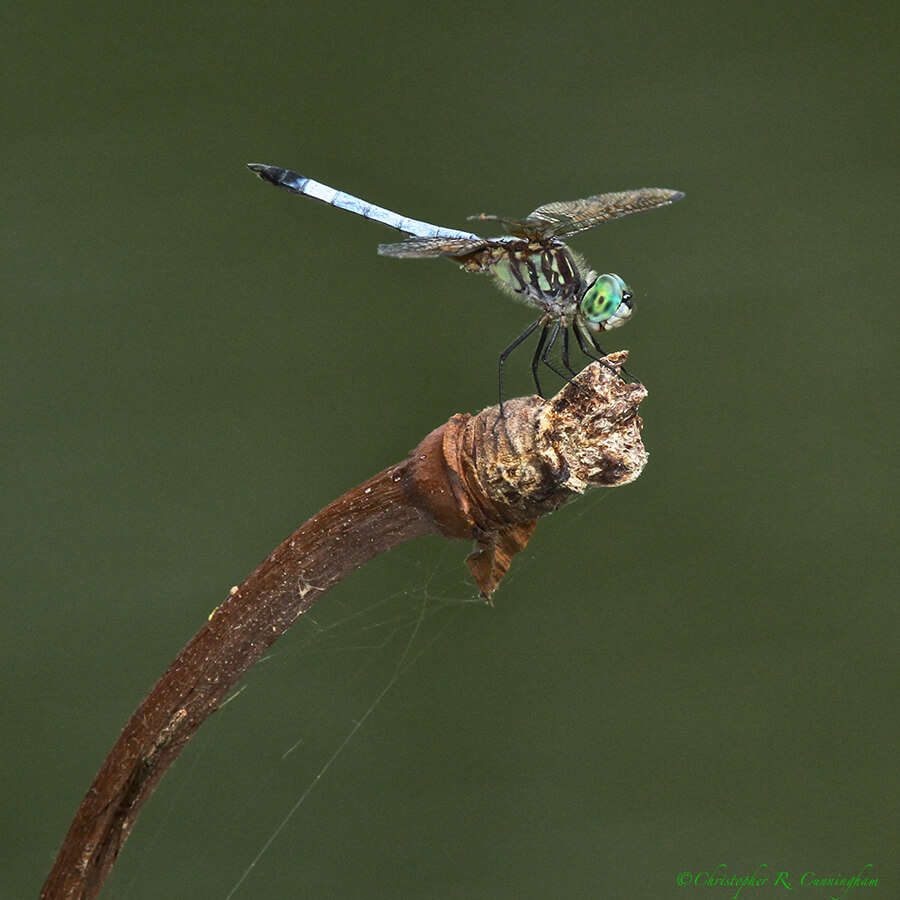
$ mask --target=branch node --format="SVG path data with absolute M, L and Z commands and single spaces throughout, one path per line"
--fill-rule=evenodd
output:
M 476 540 L 476 547 L 466 561 L 484 597 L 489 599 L 508 568 L 513 555 L 523 549 L 534 530 L 536 520 L 592 486 L 617 486 L 637 479 L 648 458 L 640 437 L 641 420 L 636 409 L 647 393 L 643 385 L 622 381 L 619 371 L 627 359 L 627 352 L 620 351 L 590 365 L 547 402 L 536 396 L 507 400 L 502 417 L 499 406 L 488 407 L 477 415 L 457 415 L 425 438 L 410 456 L 403 486 L 415 504 L 425 511 L 445 537 Z

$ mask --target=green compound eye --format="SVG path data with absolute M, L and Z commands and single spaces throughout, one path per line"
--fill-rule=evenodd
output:
M 580 309 L 581 315 L 590 323 L 598 324 L 605 322 L 615 315 L 623 301 L 628 299 L 630 295 L 628 288 L 624 282 L 619 276 L 612 274 L 601 274 L 581 299 Z

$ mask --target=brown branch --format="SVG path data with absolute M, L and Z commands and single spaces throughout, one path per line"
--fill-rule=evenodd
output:
M 404 462 L 390 467 L 329 505 L 280 545 L 212 614 L 209 620 L 173 662 L 130 719 L 84 797 L 42 892 L 42 900 L 86 900 L 97 896 L 142 807 L 169 766 L 206 717 L 218 708 L 246 671 L 320 596 L 354 569 L 397 544 L 428 533 L 477 542 L 467 562 L 484 597 L 489 600 L 515 554 L 526 545 L 539 517 L 591 486 L 625 484 L 638 476 L 646 460 L 636 408 L 646 393 L 641 385 L 624 383 L 611 369 L 625 364 L 625 352 L 607 356 L 607 365 L 594 363 L 548 402 L 534 396 L 506 402 L 504 419 L 496 406 L 475 415 L 457 415 L 426 437 Z

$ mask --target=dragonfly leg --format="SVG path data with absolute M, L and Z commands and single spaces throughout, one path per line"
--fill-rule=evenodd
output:
M 605 353 L 592 333 L 582 330 L 576 322 L 574 329 L 575 336 L 580 349 L 587 356 L 592 359 L 601 363 L 608 369 L 621 377 L 622 372 L 631 377 L 622 367 L 619 371 L 608 364 L 604 359 Z M 585 340 L 586 334 L 591 346 L 589 349 L 588 341 Z M 596 355 L 592 350 L 596 350 L 600 355 Z
M 576 325 L 574 330 L 577 342 L 582 352 L 587 356 L 596 361 L 600 361 L 605 354 L 593 335 L 589 332 L 584 331 Z M 587 333 L 588 341 L 584 340 Z M 595 349 L 600 355 L 598 356 L 594 351 Z
M 619 370 L 620 377 L 623 374 L 633 382 L 639 383 L 641 381 L 631 373 L 623 366 Z M 592 343 L 601 356 L 605 356 L 605 352 L 604 352 L 595 336 L 591 333 L 590 337 Z
M 506 348 L 501 354 L 499 358 L 498 375 L 499 397 L 499 403 L 501 411 L 501 417 L 505 418 L 503 411 L 504 400 L 503 385 L 503 370 L 505 362 L 509 355 L 524 341 L 532 334 L 543 321 L 543 317 L 535 321 Z
M 534 382 L 539 396 L 543 398 L 543 394 L 538 375 L 538 370 L 540 363 L 544 358 L 542 354 L 548 334 L 549 326 L 549 320 L 545 320 L 533 357 L 531 367 Z
M 549 356 L 550 352 L 556 341 L 562 328 L 563 337 L 563 353 L 565 354 L 564 363 L 571 373 L 575 374 L 568 365 L 567 357 L 568 355 L 568 329 L 565 327 L 562 319 L 558 317 L 541 356 L 540 361 L 557 375 L 569 383 L 575 383 L 572 377 L 560 370 L 550 361 Z
M 569 357 L 569 333 L 568 326 L 562 330 L 561 353 L 562 363 L 566 370 L 574 376 L 577 374 L 570 364 Z

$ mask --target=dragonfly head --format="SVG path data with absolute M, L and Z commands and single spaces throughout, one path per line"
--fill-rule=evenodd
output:
M 605 331 L 623 324 L 632 314 L 632 294 L 623 280 L 616 274 L 601 274 L 583 295 L 579 305 L 579 311 L 587 327 L 592 331 Z

